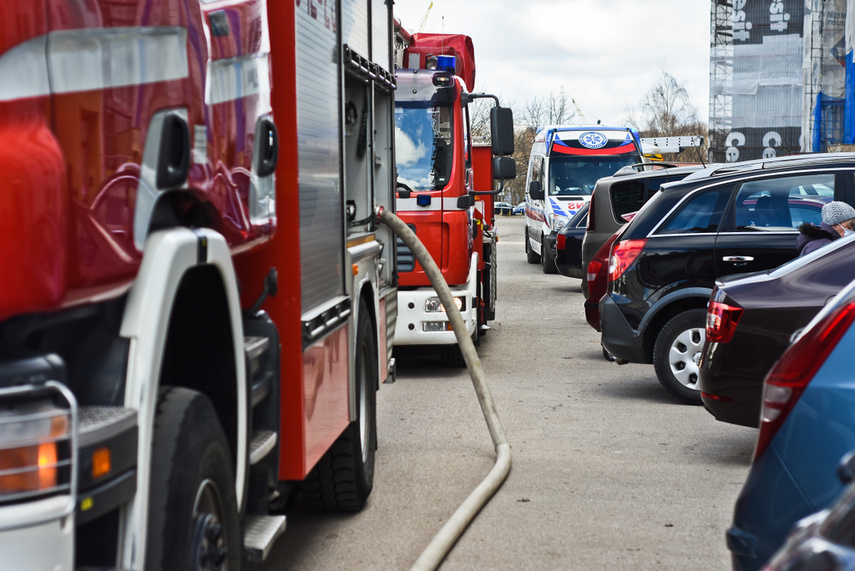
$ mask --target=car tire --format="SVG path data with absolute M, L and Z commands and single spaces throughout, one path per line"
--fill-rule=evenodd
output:
M 146 549 L 146 568 L 163 570 L 200 569 L 236 569 L 240 568 L 242 541 L 239 532 L 233 464 L 225 435 L 210 401 L 203 393 L 179 387 L 164 387 L 160 393 L 157 407 L 152 448 L 152 472 L 149 497 L 148 542 Z
M 544 237 L 542 235 L 541 244 L 541 252 L 540 257 L 544 274 L 557 274 L 558 270 L 553 257 L 549 255 Z
M 702 405 L 699 384 L 699 362 L 705 340 L 705 331 L 706 309 L 692 309 L 683 312 L 670 319 L 658 334 L 654 347 L 653 359 L 655 371 L 658 379 L 665 389 L 680 402 L 692 405 Z
M 530 264 L 535 264 L 540 263 L 541 259 L 540 254 L 536 253 L 531 247 L 527 229 L 526 227 L 525 238 L 525 249 L 527 257 L 527 262 Z

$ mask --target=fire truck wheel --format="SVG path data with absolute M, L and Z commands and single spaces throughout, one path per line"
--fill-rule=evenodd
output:
M 539 263 L 541 259 L 540 254 L 535 252 L 531 247 L 528 235 L 528 231 L 526 227 L 525 240 L 525 249 L 527 257 L 527 262 L 530 264 L 535 264 Z
M 378 372 L 376 340 L 366 304 L 361 302 L 357 328 L 356 393 L 357 417 L 345 430 L 323 457 L 317 463 L 301 486 L 300 497 L 303 504 L 310 509 L 320 511 L 345 511 L 352 512 L 361 510 L 373 488 L 375 453 L 377 445 L 376 420 L 376 395 Z
M 241 540 L 239 534 L 232 462 L 226 439 L 211 402 L 202 393 L 178 387 L 169 387 L 161 391 L 156 414 L 152 452 L 152 465 L 146 558 L 146 568 L 164 570 L 207 569 L 239 569 L 241 561 Z

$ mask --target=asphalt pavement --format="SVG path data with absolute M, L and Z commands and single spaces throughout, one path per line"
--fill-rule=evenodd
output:
M 580 280 L 542 273 L 540 266 L 525 263 L 522 216 L 499 218 L 497 317 L 492 329 L 480 342 L 479 353 L 514 459 L 509 477 L 456 544 L 440 569 L 449 570 L 731 569 L 725 538 L 735 500 L 748 473 L 756 430 L 718 422 L 702 408 L 676 403 L 658 383 L 651 365 L 617 365 L 603 360 L 598 334 L 585 322 Z M 444 369 L 435 350 L 410 348 L 398 354 L 398 382 L 384 385 L 378 393 L 378 448 L 374 491 L 360 514 L 312 514 L 295 507 L 289 511 L 288 528 L 264 565 L 248 567 L 254 570 L 408 569 L 441 526 L 491 469 L 496 455 L 466 369 Z

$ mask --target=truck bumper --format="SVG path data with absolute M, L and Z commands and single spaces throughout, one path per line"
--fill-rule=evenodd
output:
M 10 569 L 42 569 L 60 571 L 72 571 L 74 567 L 74 521 L 73 514 L 33 525 L 7 528 L 0 532 L 0 551 L 2 551 L 2 567 Z M 37 502 L 32 502 L 0 509 L 0 527 L 11 526 L 36 517 L 39 513 L 46 514 L 55 513 L 62 510 L 64 505 L 69 501 L 67 496 L 60 496 Z
M 426 312 L 426 304 L 430 298 L 439 298 L 434 288 L 420 288 L 413 290 L 398 290 L 398 313 L 394 341 L 394 345 L 456 345 L 457 341 L 445 311 Z M 451 288 L 452 296 L 461 299 L 462 305 L 461 313 L 470 337 L 475 331 L 477 317 L 476 296 L 473 288 Z M 475 285 L 473 281 L 467 285 Z

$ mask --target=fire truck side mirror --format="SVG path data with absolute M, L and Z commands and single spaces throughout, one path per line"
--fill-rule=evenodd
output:
M 497 106 L 492 108 L 490 118 L 491 123 L 492 147 L 492 154 L 499 156 L 507 156 L 514 153 L 514 142 L 513 113 L 511 109 Z
M 508 180 L 516 178 L 516 163 L 514 158 L 503 156 L 493 158 L 493 175 L 496 180 Z
M 540 181 L 530 181 L 529 185 L 528 192 L 531 198 L 535 200 L 543 200 L 544 196 L 543 189 Z

